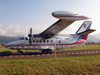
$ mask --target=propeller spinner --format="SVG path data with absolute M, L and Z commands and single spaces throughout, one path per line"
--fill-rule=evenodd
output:
M 30 28 L 30 33 L 28 34 L 30 46 L 32 43 L 32 39 L 31 41 L 32 37 L 32 28 Z

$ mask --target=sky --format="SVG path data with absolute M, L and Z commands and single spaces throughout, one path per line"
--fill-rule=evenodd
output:
M 88 19 L 93 22 L 92 23 L 91 29 L 95 29 L 97 30 L 89 35 L 91 35 L 97 37 L 95 38 L 100 38 L 100 7 L 100 0 L 0 0 L 0 36 L 7 36 L 14 37 L 19 36 L 28 35 L 30 28 L 34 29 L 32 30 L 33 34 L 39 33 L 43 31 L 57 21 L 58 19 L 52 16 L 52 12 L 61 10 L 65 10 L 70 11 L 77 12 L 91 18 L 92 19 Z M 74 34 L 78 29 L 84 21 L 84 20 L 80 21 L 76 21 L 60 33 L 61 34 Z

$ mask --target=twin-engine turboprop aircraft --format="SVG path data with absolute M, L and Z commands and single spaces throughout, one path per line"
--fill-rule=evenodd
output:
M 4 46 L 11 49 L 17 49 L 20 54 L 23 54 L 23 52 L 19 50 L 23 49 L 21 50 L 25 49 L 26 50 L 41 50 L 43 54 L 44 53 L 51 53 L 51 50 L 54 49 L 54 42 L 56 45 L 56 49 L 64 49 L 77 46 L 84 45 L 87 39 L 88 34 L 96 30 L 92 29 L 90 29 L 91 23 L 93 22 L 89 21 L 85 21 L 77 31 L 74 35 L 70 35 L 69 37 L 67 36 L 58 36 L 57 34 L 70 25 L 75 21 L 89 19 L 88 17 L 81 15 L 80 14 L 69 11 L 55 11 L 57 12 L 53 12 L 52 15 L 57 18 L 59 19 L 59 20 L 44 31 L 41 33 L 36 35 L 32 34 L 32 29 L 31 27 L 30 32 L 28 36 L 29 37 L 21 37 L 16 41 L 5 44 Z

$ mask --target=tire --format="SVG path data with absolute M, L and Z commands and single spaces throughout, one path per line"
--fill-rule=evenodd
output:
M 49 49 L 47 49 L 46 52 L 47 54 L 51 54 L 53 52 Z
M 18 51 L 20 52 L 18 53 L 22 55 L 24 53 L 22 51 Z
M 47 52 L 44 50 L 42 50 L 42 54 L 45 54 Z

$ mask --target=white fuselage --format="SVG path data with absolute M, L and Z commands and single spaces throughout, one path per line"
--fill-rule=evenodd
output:
M 86 40 L 85 40 L 79 37 L 81 36 L 78 35 L 68 35 L 64 36 L 55 36 L 51 38 L 44 40 L 32 40 L 32 45 L 29 44 L 29 40 L 28 39 L 26 40 L 27 39 L 19 40 L 5 44 L 5 47 L 12 49 L 22 49 L 29 50 L 30 49 L 31 50 L 35 50 L 40 49 L 38 50 L 49 49 L 53 49 L 54 51 L 54 42 L 56 45 L 56 49 L 63 49 L 73 47 L 80 45 L 84 45 Z

